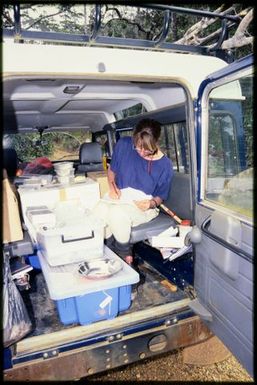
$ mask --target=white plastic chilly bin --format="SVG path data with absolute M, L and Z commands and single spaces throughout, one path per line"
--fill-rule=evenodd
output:
M 139 282 L 139 274 L 109 249 L 105 245 L 104 252 L 104 257 L 107 258 L 121 261 L 122 265 L 122 269 L 117 273 L 108 278 L 94 280 L 81 276 L 78 272 L 79 264 L 73 264 L 55 267 L 51 267 L 47 262 L 42 253 L 38 252 L 39 259 L 46 282 L 50 296 L 55 302 L 60 320 L 65 325 L 76 323 L 83 325 L 89 324 L 97 321 L 114 318 L 120 312 L 128 309 L 131 304 L 131 285 Z
M 24 222 L 27 227 L 33 243 L 37 248 L 37 243 L 35 227 L 33 225 L 27 215 L 27 209 L 40 206 L 40 207 L 44 206 L 51 210 L 55 210 L 58 205 L 65 203 L 75 206 L 79 206 L 84 209 L 92 209 L 100 199 L 100 195 L 99 184 L 87 177 L 84 182 L 76 183 L 68 186 L 52 185 L 38 189 L 30 188 L 32 189 L 24 189 L 20 186 L 18 190 L 20 197 L 21 206 Z
M 83 208 L 92 209 L 100 199 L 100 195 L 99 184 L 95 181 L 87 177 L 86 180 L 82 182 L 78 183 L 74 183 L 70 185 L 65 186 L 59 185 L 52 185 L 38 189 L 24 189 L 20 186 L 18 190 L 20 197 L 22 213 L 26 224 L 26 212 L 28 207 L 43 205 L 45 205 L 50 209 L 54 209 L 59 202 L 68 201 L 77 204 L 81 205 Z
M 38 250 L 40 250 L 51 266 L 55 266 L 83 261 L 87 259 L 99 258 L 103 255 L 104 237 L 104 228 L 102 222 L 91 216 L 85 217 L 65 223 L 61 226 L 54 228 L 47 229 L 42 228 L 37 231 L 37 238 Z

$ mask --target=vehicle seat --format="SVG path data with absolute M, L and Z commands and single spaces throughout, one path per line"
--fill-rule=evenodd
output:
M 101 146 L 99 143 L 95 142 L 86 142 L 81 145 L 79 152 L 79 164 L 77 167 L 77 173 L 86 173 L 90 171 L 102 171 L 104 170 L 102 158 L 102 151 Z
M 191 186 L 191 178 L 189 174 L 174 172 L 168 197 L 164 204 L 174 212 L 182 219 L 187 219 L 192 220 L 193 218 Z M 171 226 L 175 226 L 178 224 L 175 220 L 161 210 L 158 216 L 149 222 L 142 224 L 138 226 L 132 227 L 131 232 L 130 243 L 133 244 L 145 240 L 151 236 L 157 235 Z
M 16 176 L 16 172 L 18 167 L 18 158 L 16 150 L 13 148 L 4 148 L 3 151 L 3 168 L 5 168 L 7 172 L 9 178 L 12 178 Z

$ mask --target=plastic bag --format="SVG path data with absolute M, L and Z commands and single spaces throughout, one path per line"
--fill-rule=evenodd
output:
M 11 276 L 11 272 L 9 262 L 9 258 L 5 256 L 5 260 L 3 266 L 4 271 L 3 294 L 3 323 L 4 347 L 8 347 L 21 339 L 31 330 L 32 326 L 28 313 L 22 298 Z

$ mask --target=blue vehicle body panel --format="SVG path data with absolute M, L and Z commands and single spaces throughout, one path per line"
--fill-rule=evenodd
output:
M 253 226 L 250 220 L 246 220 L 243 215 L 234 213 L 220 204 L 215 205 L 205 197 L 205 191 L 200 191 L 201 185 L 201 176 L 206 184 L 205 176 L 206 164 L 201 164 L 201 159 L 206 159 L 201 155 L 202 143 L 205 134 L 203 126 L 202 115 L 207 114 L 208 106 L 202 111 L 202 101 L 204 92 L 207 86 L 211 89 L 212 83 L 219 80 L 219 85 L 239 79 L 242 72 L 253 66 L 253 55 L 248 56 L 211 75 L 203 81 L 199 89 L 198 98 L 195 103 L 196 109 L 195 113 L 197 149 L 197 170 L 198 186 L 197 193 L 198 201 L 196 205 L 196 223 L 202 232 L 202 241 L 195 246 L 195 266 L 194 285 L 199 301 L 213 315 L 213 321 L 208 324 L 209 328 L 223 341 L 228 348 L 238 359 L 251 375 L 253 375 L 253 299 L 252 295 L 253 287 L 253 257 L 249 257 L 249 253 L 253 252 Z M 235 176 L 246 169 L 245 140 L 243 136 L 243 127 L 242 112 L 240 104 L 236 99 L 227 101 L 214 99 L 214 109 L 221 113 L 229 110 L 237 126 L 237 158 L 239 162 L 238 168 L 232 176 Z M 219 227 L 224 230 L 220 236 L 215 233 Z M 238 241 L 238 247 L 234 247 L 231 239 Z M 218 87 L 216 83 L 213 87 Z M 204 197 L 202 202 L 200 197 Z

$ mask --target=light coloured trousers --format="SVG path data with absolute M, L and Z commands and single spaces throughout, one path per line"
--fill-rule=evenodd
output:
M 118 203 L 112 203 L 100 201 L 93 209 L 93 213 L 104 222 L 105 228 L 105 238 L 109 238 L 112 234 L 119 243 L 125 243 L 129 242 L 131 231 L 131 227 L 140 225 L 148 222 L 154 218 L 159 215 L 159 209 L 150 209 L 143 211 L 138 208 L 134 205 L 130 204 Z

